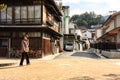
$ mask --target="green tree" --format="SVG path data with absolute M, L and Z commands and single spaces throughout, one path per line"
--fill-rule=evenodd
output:
M 80 15 L 73 15 L 70 20 L 72 22 L 75 24 L 77 24 L 78 27 L 84 26 L 88 28 L 91 28 L 92 24 L 93 25 L 101 24 L 105 21 L 103 16 L 101 15 L 97 15 L 93 12 L 88 12 L 90 13 L 86 12 Z

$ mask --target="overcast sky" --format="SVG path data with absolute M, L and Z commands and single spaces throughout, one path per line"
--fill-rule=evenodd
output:
M 79 14 L 83 13 L 87 11 L 88 12 L 93 11 L 97 14 L 105 15 L 109 14 L 109 11 L 120 11 L 120 0 L 62 0 L 63 4 L 63 5 L 67 5 L 70 6 L 70 16 L 74 15 L 75 14 Z

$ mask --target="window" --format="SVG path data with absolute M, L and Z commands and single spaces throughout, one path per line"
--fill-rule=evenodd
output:
M 15 21 L 20 21 L 20 7 L 15 7 Z
M 0 39 L 0 47 L 7 47 L 8 43 L 8 40 L 6 39 Z
M 43 33 L 43 37 L 48 38 L 50 38 L 50 35 L 46 33 Z
M 35 18 L 40 18 L 41 16 L 41 6 L 35 6 Z
M 33 21 L 34 19 L 34 6 L 28 6 L 28 19 L 29 21 Z
M 6 13 L 7 15 L 6 10 L 2 11 L 1 12 L 1 22 L 6 22 Z
M 28 33 L 30 37 L 41 37 L 41 32 L 31 32 L 29 33 Z
M 41 6 L 35 6 L 35 21 L 40 21 L 41 15 Z
M 27 19 L 27 7 L 21 7 L 21 19 L 22 21 L 26 21 Z
M 10 7 L 8 8 L 7 9 L 7 22 L 12 22 L 12 8 Z
M 25 24 L 29 23 L 27 24 L 32 23 L 40 23 L 41 21 L 41 5 L 33 5 L 31 6 L 18 6 L 8 7 L 6 10 L 2 11 L 0 11 L 0 20 L 1 24 L 5 24 L 14 22 L 15 20 L 15 24 L 17 23 L 21 24 L 19 23 L 24 23 L 25 21 Z M 13 8 L 14 7 L 14 8 L 15 9 L 13 13 Z M 11 20 L 15 19 L 14 20 L 14 21 Z
M 0 36 L 5 37 L 11 36 L 10 35 L 10 33 L 8 32 L 0 32 Z

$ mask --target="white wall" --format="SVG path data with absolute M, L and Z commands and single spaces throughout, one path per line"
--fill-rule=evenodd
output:
M 66 5 L 63 9 L 63 25 L 64 29 L 63 30 L 64 34 L 69 34 L 69 22 L 70 18 L 69 13 L 69 7 L 67 6 Z
M 113 20 L 108 24 L 109 28 L 105 31 L 107 32 L 112 31 L 110 30 L 114 29 L 114 20 Z
M 92 38 L 92 33 L 88 31 L 87 31 L 83 33 L 83 37 Z
M 98 38 L 102 36 L 102 30 L 101 29 L 97 29 L 96 32 L 96 37 Z
M 120 15 L 118 15 L 116 19 L 118 20 L 116 20 L 117 22 L 117 27 L 120 27 Z
M 75 24 L 74 24 L 70 22 L 69 24 L 69 28 L 74 28 Z
M 68 26 L 69 22 L 69 17 L 66 17 L 65 22 L 65 34 L 69 34 L 69 24 Z
M 75 32 L 76 34 L 81 36 L 82 38 L 82 33 L 80 29 L 76 29 Z

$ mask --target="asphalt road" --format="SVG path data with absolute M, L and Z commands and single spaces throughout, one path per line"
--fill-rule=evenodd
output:
M 76 58 L 74 57 L 79 58 L 85 57 L 88 58 L 93 58 L 97 59 L 101 58 L 94 53 L 89 53 L 88 51 L 80 52 L 73 52 L 67 51 L 62 54 L 56 57 L 55 58 L 55 59 L 64 58 Z

